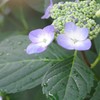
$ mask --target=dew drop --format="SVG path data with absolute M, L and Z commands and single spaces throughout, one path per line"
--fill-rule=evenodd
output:
M 10 42 L 10 40 L 8 39 L 5 41 Z
M 50 100 L 57 100 L 55 96 L 49 92 L 49 95 L 48 96 Z
M 50 80 L 49 78 L 47 81 L 47 84 Z
M 22 44 L 21 40 L 19 43 L 18 41 L 18 45 L 21 45 Z
M 9 56 L 11 54 L 8 53 L 5 55 Z
M 44 82 L 43 87 L 47 87 L 48 85 L 49 84 L 45 83 Z

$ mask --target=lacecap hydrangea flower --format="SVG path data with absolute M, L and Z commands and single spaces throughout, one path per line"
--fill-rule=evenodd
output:
M 40 18 L 43 19 L 48 19 L 50 16 L 50 11 L 53 6 L 53 2 L 54 1 L 50 0 L 50 4 L 49 5 L 45 11 L 45 14 Z
M 29 39 L 30 39 L 32 43 L 27 47 L 26 52 L 29 54 L 40 53 L 46 50 L 47 46 L 53 41 L 54 37 L 54 27 L 51 25 L 47 26 L 46 27 L 42 29 L 38 29 L 34 30 L 29 33 Z
M 57 38 L 57 43 L 64 48 L 70 50 L 77 50 L 81 51 L 85 50 L 89 50 L 91 46 L 91 42 L 89 38 L 88 40 L 88 36 L 89 32 L 87 28 L 81 28 L 77 26 L 72 22 L 69 22 L 65 24 L 64 34 L 59 34 Z

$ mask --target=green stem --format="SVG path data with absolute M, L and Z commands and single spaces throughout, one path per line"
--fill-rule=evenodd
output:
M 74 58 L 77 54 L 77 50 L 75 50 L 74 54 Z
M 97 65 L 100 60 L 100 54 L 99 54 L 95 61 L 91 64 L 91 68 L 93 68 Z

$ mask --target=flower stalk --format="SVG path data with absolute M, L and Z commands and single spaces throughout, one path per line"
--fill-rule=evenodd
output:
M 95 60 L 91 65 L 92 70 L 100 61 L 100 53 L 97 58 Z

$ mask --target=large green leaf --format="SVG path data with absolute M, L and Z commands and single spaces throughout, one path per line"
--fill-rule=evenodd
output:
M 93 100 L 100 100 L 100 82 L 99 82 L 95 92 L 92 98 L 90 99 Z
M 48 47 L 48 49 L 43 53 L 35 55 L 30 55 L 26 54 L 25 49 L 29 43 L 28 38 L 28 36 L 22 35 L 14 35 L 7 38 L 6 38 L 0 42 L 0 91 L 3 91 L 8 93 L 12 93 L 16 92 L 21 91 L 32 88 L 40 84 L 43 76 L 48 69 L 49 68 L 53 65 L 52 64 L 60 62 L 70 54 L 66 52 L 67 51 L 58 46 L 54 44 Z
M 43 90 L 44 94 L 46 94 L 48 98 L 49 96 L 51 99 L 52 100 L 83 100 L 91 90 L 91 88 L 93 85 L 93 74 L 91 70 L 82 62 L 84 61 L 81 61 L 77 56 L 75 57 L 70 57 L 65 60 L 62 62 L 60 62 L 52 66 L 45 75 L 43 79 L 43 84 L 42 82 Z

